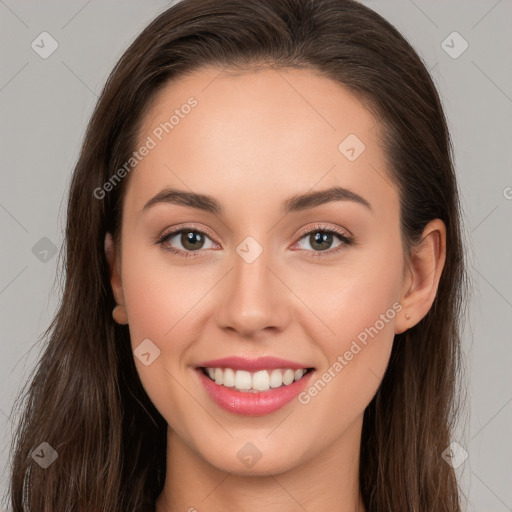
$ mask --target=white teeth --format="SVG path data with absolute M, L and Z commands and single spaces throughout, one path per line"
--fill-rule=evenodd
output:
M 247 390 L 251 389 L 252 385 L 252 377 L 250 373 L 242 370 L 237 370 L 235 376 L 235 388 L 239 390 Z
M 232 369 L 228 368 L 224 370 L 222 386 L 223 385 L 227 387 L 231 387 L 235 386 L 235 373 Z
M 267 371 L 258 371 L 253 374 L 252 379 L 252 389 L 260 391 L 267 391 L 270 387 L 270 380 L 269 375 Z
M 291 384 L 294 380 L 294 370 L 290 369 L 288 369 L 284 372 L 283 377 L 283 384 L 287 385 Z
M 283 382 L 282 376 L 282 372 L 278 369 L 274 369 L 276 370 L 273 370 L 270 376 L 270 385 L 272 388 L 276 388 L 282 386 Z
M 206 372 L 215 383 L 230 388 L 234 388 L 240 391 L 255 392 L 266 391 L 272 388 L 276 388 L 289 385 L 303 377 L 307 370 L 303 369 L 294 370 L 292 369 L 284 369 L 262 370 L 254 372 L 250 372 L 243 370 L 234 370 L 230 368 L 206 368 Z

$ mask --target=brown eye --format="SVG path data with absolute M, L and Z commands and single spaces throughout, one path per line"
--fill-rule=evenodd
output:
M 300 240 L 305 240 L 307 246 L 309 243 L 309 247 L 300 246 L 300 241 L 299 246 L 303 249 L 310 251 L 319 252 L 330 251 L 332 248 L 336 253 L 336 249 L 341 248 L 341 246 L 350 244 L 351 242 L 350 238 L 343 234 L 331 228 L 327 229 L 323 228 L 309 231 L 302 236 Z M 333 246 L 336 242 L 336 238 L 338 240 L 337 244 Z
M 201 249 L 204 244 L 204 238 L 203 234 L 195 231 L 182 231 L 179 241 L 186 250 L 196 250 Z
M 163 246 L 166 250 L 186 256 L 195 256 L 194 252 L 200 252 L 200 249 L 208 249 L 215 245 L 207 234 L 197 229 L 184 228 L 165 234 L 157 240 L 157 243 Z
M 331 248 L 333 241 L 334 236 L 332 233 L 322 232 L 317 232 L 309 235 L 309 241 L 310 245 L 313 249 L 322 251 Z

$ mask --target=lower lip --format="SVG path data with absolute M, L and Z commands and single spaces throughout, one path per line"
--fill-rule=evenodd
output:
M 217 384 L 206 376 L 201 369 L 196 369 L 200 379 L 207 392 L 214 402 L 222 408 L 227 411 L 235 414 L 247 416 L 257 416 L 270 414 L 280 409 L 293 400 L 306 386 L 311 378 L 313 371 L 309 372 L 299 380 L 289 385 L 276 388 L 261 392 L 246 392 L 234 390 Z

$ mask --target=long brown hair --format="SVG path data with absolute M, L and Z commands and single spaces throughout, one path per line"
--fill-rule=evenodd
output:
M 399 32 L 377 13 L 353 0 L 184 0 L 159 15 L 133 42 L 112 71 L 91 118 L 72 179 L 68 201 L 64 266 L 65 284 L 59 310 L 43 338 L 48 341 L 33 378 L 19 398 L 19 424 L 13 443 L 10 501 L 13 512 L 22 512 L 24 497 L 32 512 L 138 511 L 152 508 L 165 480 L 166 423 L 145 393 L 136 371 L 127 327 L 114 324 L 111 314 L 114 304 L 104 250 L 105 233 L 119 234 L 121 206 L 126 179 L 100 199 L 95 194 L 131 156 L 141 122 L 153 96 L 170 80 L 206 65 L 240 72 L 263 67 L 311 69 L 341 84 L 354 94 L 377 117 L 390 178 L 399 189 L 402 237 L 407 251 L 420 240 L 423 228 L 431 219 L 440 218 L 447 227 L 447 258 L 433 306 L 419 323 L 401 335 L 396 335 L 390 361 L 379 390 L 365 411 L 360 454 L 360 485 L 367 511 L 460 512 L 460 491 L 453 469 L 440 455 L 449 444 L 458 408 L 458 378 L 461 366 L 460 338 L 466 283 L 461 232 L 461 217 L 453 160 L 453 148 L 438 92 L 421 58 Z M 58 453 L 57 461 L 44 470 L 30 456 L 45 441 Z

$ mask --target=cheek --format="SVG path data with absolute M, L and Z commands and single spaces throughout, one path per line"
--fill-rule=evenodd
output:
M 304 408 L 302 415 L 305 430 L 316 432 L 323 439 L 322 444 L 326 446 L 351 426 L 356 419 L 361 417 L 378 390 L 389 361 L 394 339 L 394 320 L 401 308 L 400 304 L 393 302 L 394 294 L 384 289 L 378 294 L 376 290 L 362 302 L 354 300 L 355 292 L 349 287 L 346 291 L 337 295 L 338 302 L 336 307 L 332 307 L 326 320 L 335 333 L 315 338 L 316 343 L 323 353 L 326 361 L 318 370 L 315 378 L 298 398 L 299 406 Z
M 197 299 L 196 294 L 189 291 L 185 293 L 187 283 L 179 277 L 184 273 L 176 270 L 162 268 L 151 264 L 146 257 L 134 252 L 130 260 L 123 268 L 123 290 L 128 315 L 130 338 L 136 366 L 142 385 L 152 402 L 169 424 L 175 424 L 175 409 L 182 410 L 179 405 L 183 400 L 182 387 L 176 384 L 182 380 L 180 364 L 189 342 L 182 328 L 190 324 L 189 314 L 193 313 L 193 307 Z M 136 356 L 147 339 L 151 341 L 150 348 L 156 355 L 147 366 Z M 130 253 L 126 250 L 126 263 Z
M 309 289 L 308 305 L 316 315 L 302 314 L 303 324 L 325 357 L 325 362 L 319 370 L 317 378 L 299 399 L 300 403 L 312 408 L 311 417 L 322 418 L 322 423 L 328 422 L 340 428 L 362 413 L 377 391 L 389 361 L 394 339 L 394 324 L 403 306 L 398 302 L 402 281 L 402 263 L 401 254 L 398 250 L 394 253 L 383 251 L 371 261 L 363 257 L 355 263 L 338 268 L 329 273 L 308 278 L 301 293 Z M 328 403 L 335 407 L 326 407 Z
M 135 355 L 135 363 L 142 383 L 151 400 L 164 417 L 169 421 L 175 417 L 173 413 L 184 400 L 184 391 L 179 384 L 183 378 L 189 349 L 200 336 L 205 322 L 204 310 L 209 291 L 218 278 L 212 271 L 202 271 L 196 266 L 181 266 L 171 261 L 171 256 L 160 250 L 139 248 L 142 244 L 132 239 L 127 235 L 124 240 L 122 276 L 123 290 L 128 317 L 132 349 L 136 352 L 141 343 L 149 339 L 156 348 L 158 356 L 148 367 L 140 362 Z
M 124 295 L 128 316 L 133 346 L 144 339 L 149 338 L 162 349 L 164 340 L 173 339 L 176 332 L 186 324 L 190 324 L 190 316 L 201 296 L 207 288 L 207 276 L 202 276 L 200 271 L 191 268 L 181 267 L 172 263 L 171 256 L 167 257 L 164 251 L 154 247 L 140 249 L 137 243 L 127 237 L 123 251 L 124 257 L 122 278 Z M 179 346 L 173 341 L 173 345 L 165 348 L 174 351 Z
M 398 302 L 402 285 L 402 257 L 399 250 L 393 252 L 384 249 L 377 255 L 377 251 L 352 253 L 339 265 L 320 270 L 312 269 L 288 274 L 288 284 L 295 279 L 294 292 L 303 299 L 312 315 L 302 305 L 300 317 L 319 344 L 331 355 L 344 347 L 361 334 L 362 339 L 366 330 L 376 325 L 379 332 L 394 332 L 394 324 L 398 311 L 401 307 Z

